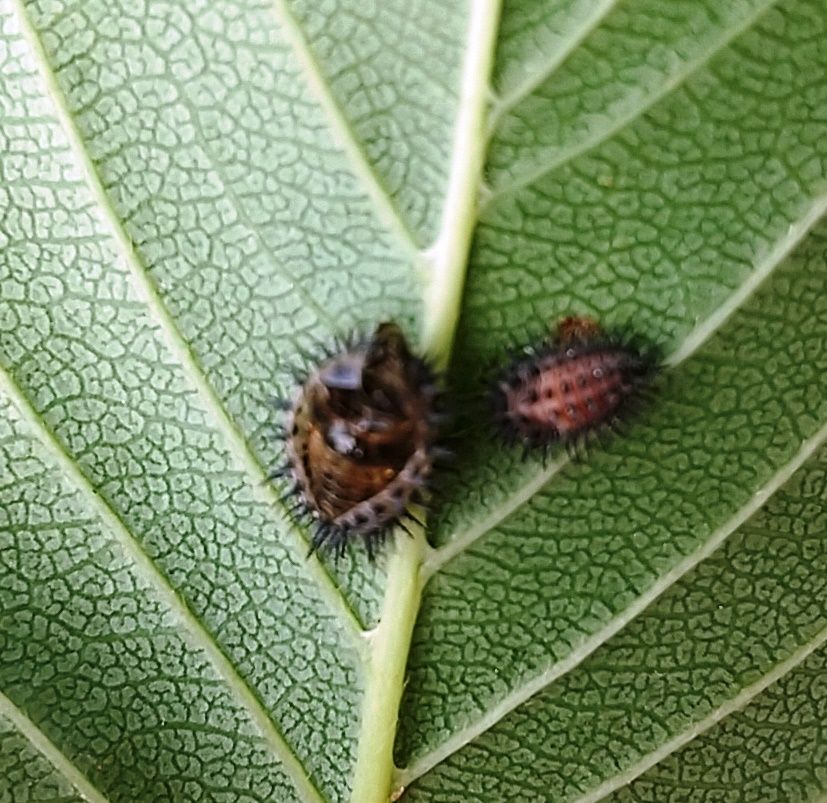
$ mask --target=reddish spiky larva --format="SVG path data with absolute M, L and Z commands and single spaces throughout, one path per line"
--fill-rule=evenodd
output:
M 419 502 L 432 474 L 438 416 L 435 410 L 438 392 L 433 372 L 424 360 L 412 354 L 398 325 L 383 322 L 369 340 L 326 358 L 301 384 L 288 408 L 285 428 L 287 465 L 279 471 L 292 479 L 290 493 L 299 496 L 298 509 L 316 522 L 311 552 L 324 545 L 340 556 L 354 535 L 363 538 L 372 559 L 376 547 L 405 514 L 408 504 Z
M 560 321 L 553 336 L 514 361 L 495 381 L 491 394 L 494 417 L 509 442 L 520 442 L 528 449 L 535 447 L 546 449 L 557 443 L 563 443 L 572 453 L 593 434 L 612 428 L 631 411 L 642 389 L 649 385 L 659 369 L 659 362 L 655 349 L 637 347 L 628 339 L 607 334 L 595 320 L 585 317 L 569 316 Z

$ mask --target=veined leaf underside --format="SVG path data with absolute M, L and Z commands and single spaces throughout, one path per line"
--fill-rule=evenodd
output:
M 0 0 L 0 143 L 7 155 L 0 169 L 0 356 L 4 604 L 0 737 L 12 798 L 41 786 L 66 800 L 173 799 L 384 800 L 391 782 L 411 800 L 450 800 L 462 792 L 500 800 L 505 787 L 532 795 L 531 765 L 559 799 L 597 800 L 616 791 L 645 800 L 661 766 L 682 769 L 747 724 L 749 712 L 782 689 L 812 689 L 826 631 L 822 615 L 802 603 L 815 573 L 776 604 L 795 611 L 771 639 L 756 625 L 759 613 L 720 596 L 742 646 L 725 684 L 692 665 L 711 697 L 677 714 L 653 694 L 636 742 L 616 748 L 609 700 L 598 723 L 587 720 L 609 665 L 645 675 L 629 657 L 662 634 L 684 597 L 727 586 L 715 562 L 722 554 L 753 576 L 784 577 L 805 564 L 776 539 L 771 558 L 752 546 L 757 533 L 806 527 L 808 557 L 816 573 L 823 444 L 827 429 L 824 286 L 825 134 L 819 110 L 827 67 L 817 44 L 827 21 L 815 2 L 741 0 L 724 9 L 702 1 L 603 3 L 476 0 L 463 9 L 392 1 L 371 15 L 349 0 L 330 8 L 300 1 L 200 2 L 198 7 Z M 267 433 L 268 397 L 290 389 L 285 369 L 333 334 L 391 316 L 402 321 L 460 385 L 477 382 L 479 365 L 573 309 L 635 325 L 669 348 L 663 401 L 630 434 L 584 464 L 519 462 L 475 433 L 467 442 L 430 545 L 422 533 L 399 539 L 375 567 L 356 554 L 347 566 L 304 558 L 309 537 L 291 522 L 267 474 L 281 447 Z M 559 772 L 573 716 L 594 741 L 576 748 L 596 761 Z M 519 759 L 496 766 L 512 739 L 522 746 Z M 690 645 L 705 639 L 700 619 L 688 628 Z M 818 695 L 801 692 L 810 722 Z M 404 684 L 396 758 L 391 754 Z M 571 714 L 558 700 L 581 694 Z M 651 654 L 653 672 L 671 656 Z M 800 785 L 814 795 L 817 773 Z

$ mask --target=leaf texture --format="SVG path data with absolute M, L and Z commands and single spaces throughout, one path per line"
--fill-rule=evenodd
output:
M 407 800 L 807 800 L 824 793 L 825 469 L 827 342 L 827 17 L 821 0 L 674 0 L 471 0 L 467 3 L 281 0 L 0 0 L 0 801 L 381 801 L 393 792 Z M 456 471 L 441 478 L 427 538 L 397 536 L 374 566 L 359 549 L 340 561 L 306 557 L 310 534 L 292 522 L 270 470 L 284 458 L 273 404 L 334 337 L 397 319 L 422 350 L 444 363 L 460 316 L 447 382 L 460 398 Z M 657 392 L 624 434 L 572 464 L 563 454 L 524 460 L 495 441 L 479 398 L 491 364 L 544 335 L 558 316 L 587 313 L 663 347 L 667 364 Z M 384 733 L 383 753 L 369 754 L 374 732 Z
M 822 800 L 825 786 L 825 739 L 823 731 L 826 719 L 824 682 L 827 654 L 822 650 L 809 658 L 747 708 L 735 714 L 625 789 L 607 799 L 617 803 L 624 801 L 693 801 L 716 800 L 739 801 L 780 800 L 791 801 Z

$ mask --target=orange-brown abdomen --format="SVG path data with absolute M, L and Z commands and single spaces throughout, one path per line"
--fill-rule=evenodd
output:
M 363 536 L 370 550 L 383 533 L 403 515 L 408 504 L 417 500 L 419 491 L 427 484 L 432 468 L 432 449 L 436 435 L 434 405 L 437 393 L 433 376 L 424 361 L 410 353 L 400 330 L 394 324 L 382 324 L 368 342 L 329 359 L 310 375 L 299 390 L 288 416 L 288 468 L 306 510 L 318 523 L 314 547 L 326 542 L 340 553 L 352 533 Z

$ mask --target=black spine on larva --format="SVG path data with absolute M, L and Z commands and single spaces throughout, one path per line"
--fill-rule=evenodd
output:
M 417 501 L 428 484 L 434 463 L 433 450 L 440 422 L 439 399 L 434 373 L 425 361 L 411 353 L 400 329 L 395 324 L 381 323 L 371 338 L 327 357 L 302 382 L 286 416 L 287 480 L 294 484 L 288 493 L 298 497 L 303 513 L 316 523 L 311 552 L 323 548 L 340 557 L 355 535 L 361 538 L 371 559 L 382 541 L 405 514 L 408 504 Z
M 490 394 L 492 415 L 507 443 L 522 443 L 525 453 L 538 446 L 545 452 L 559 442 L 575 457 L 595 437 L 616 429 L 619 423 L 633 413 L 661 366 L 657 350 L 641 343 L 638 339 L 607 334 L 591 319 L 570 317 L 562 320 L 556 334 L 535 347 L 526 349 L 506 367 L 494 381 Z

